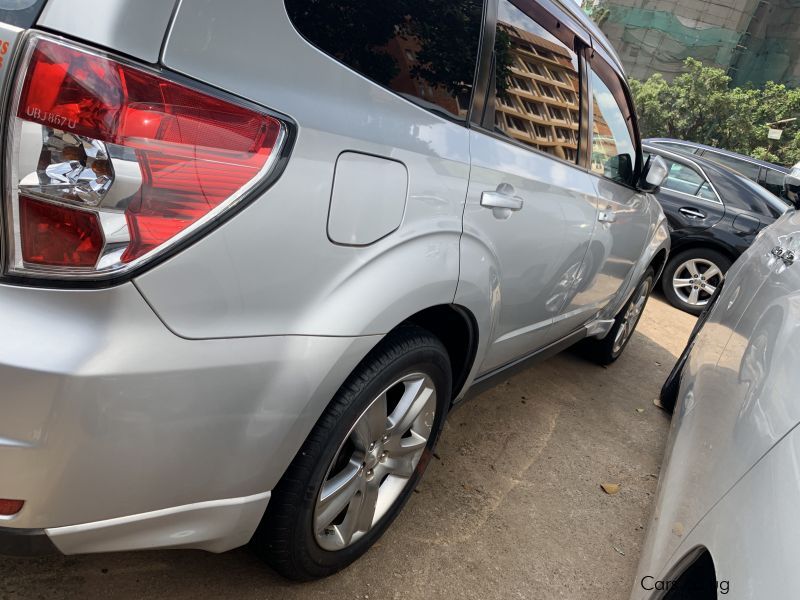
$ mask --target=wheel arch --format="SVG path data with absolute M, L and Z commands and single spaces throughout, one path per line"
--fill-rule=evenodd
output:
M 656 254 L 653 258 L 650 263 L 650 268 L 652 268 L 655 274 L 655 281 L 659 280 L 662 274 L 667 262 L 669 255 L 669 251 L 665 248 L 661 248 Z
M 709 240 L 692 238 L 681 242 L 673 248 L 670 258 L 673 258 L 689 250 L 698 249 L 705 249 L 718 252 L 728 258 L 733 263 L 738 259 L 739 255 L 733 248 L 721 243 Z
M 659 594 L 655 597 L 664 600 L 679 600 L 690 598 L 697 600 L 710 600 L 717 597 L 718 582 L 716 569 L 710 552 L 705 546 L 696 546 L 686 554 L 676 564 L 664 580 L 669 584 L 663 594 Z
M 478 345 L 478 325 L 474 315 L 465 307 L 455 304 L 445 304 L 428 307 L 416 313 L 397 326 L 400 327 L 409 323 L 417 325 L 431 332 L 441 341 L 447 350 L 450 357 L 453 380 L 452 395 L 451 401 L 458 397 L 467 382 L 468 377 L 476 358 Z

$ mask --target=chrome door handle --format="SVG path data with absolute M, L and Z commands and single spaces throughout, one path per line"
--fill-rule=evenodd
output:
M 521 198 L 499 191 L 484 191 L 481 196 L 480 204 L 484 207 L 491 208 L 507 209 L 511 211 L 518 211 L 522 209 L 524 203 Z
M 690 208 L 680 208 L 679 211 L 684 215 L 691 218 L 702 219 L 706 219 L 706 214 L 699 210 L 694 209 Z
M 513 212 L 521 210 L 524 203 L 522 199 L 515 195 L 515 188 L 510 184 L 506 183 L 502 183 L 498 186 L 496 191 L 485 191 L 481 193 L 480 206 L 491 209 L 495 218 L 500 220 L 504 220 L 509 218 Z

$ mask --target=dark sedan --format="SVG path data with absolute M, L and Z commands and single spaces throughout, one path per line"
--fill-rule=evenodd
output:
M 667 217 L 670 229 L 672 246 L 671 256 L 662 276 L 662 288 L 670 303 L 690 313 L 699 314 L 707 304 L 730 266 L 751 244 L 759 231 L 770 224 L 789 209 L 789 205 L 739 173 L 716 162 L 695 155 L 671 151 L 662 147 L 646 144 L 644 152 L 661 156 L 669 166 L 669 174 L 656 195 Z

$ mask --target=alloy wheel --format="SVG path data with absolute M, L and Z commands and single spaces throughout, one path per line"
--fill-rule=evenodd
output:
M 719 267 L 709 260 L 700 258 L 686 260 L 673 273 L 672 286 L 675 293 L 681 301 L 694 307 L 706 306 L 725 276 Z
M 375 526 L 399 498 L 414 473 L 428 443 L 436 414 L 436 391 L 431 377 L 421 373 L 412 373 L 402 377 L 377 396 L 360 416 L 340 446 L 329 467 L 317 497 L 313 519 L 314 534 L 318 545 L 325 550 L 336 551 L 350 546 Z

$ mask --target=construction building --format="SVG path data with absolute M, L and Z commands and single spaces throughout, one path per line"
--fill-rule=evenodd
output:
M 645 79 L 657 71 L 669 80 L 683 71 L 683 61 L 689 56 L 709 65 L 725 69 L 732 78 L 734 85 L 752 84 L 759 86 L 770 80 L 800 87 L 800 0 L 584 0 L 584 8 L 600 26 L 619 53 L 630 77 Z

